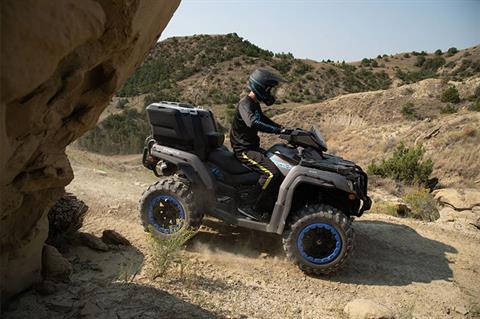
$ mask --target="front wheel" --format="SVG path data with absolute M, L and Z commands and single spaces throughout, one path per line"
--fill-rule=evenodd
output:
M 344 263 L 348 255 L 353 250 L 353 241 L 354 233 L 349 218 L 336 208 L 322 204 L 306 206 L 296 212 L 291 223 L 284 233 L 283 238 L 284 249 L 289 259 L 299 266 L 300 269 L 306 273 L 319 275 L 331 273 L 338 270 Z
M 157 182 L 149 187 L 143 194 L 139 204 L 140 216 L 143 225 L 146 231 L 150 231 L 158 238 L 165 238 L 179 233 L 184 229 L 191 229 L 195 230 L 201 225 L 203 214 L 200 213 L 189 184 L 178 177 L 170 177 Z

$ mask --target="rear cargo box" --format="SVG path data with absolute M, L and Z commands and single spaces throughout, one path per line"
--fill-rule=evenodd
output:
M 179 149 L 193 152 L 202 157 L 204 156 L 208 145 L 207 135 L 212 134 L 216 134 L 217 130 L 213 115 L 210 111 L 194 107 L 188 104 L 169 102 L 152 103 L 146 109 L 152 132 L 153 137 L 159 144 Z

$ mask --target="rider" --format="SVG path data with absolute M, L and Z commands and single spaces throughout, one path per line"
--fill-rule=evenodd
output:
M 250 92 L 237 104 L 230 132 L 230 141 L 236 157 L 251 169 L 261 174 L 258 182 L 260 190 L 260 194 L 252 211 L 251 210 L 239 209 L 244 214 L 257 219 L 265 219 L 272 212 L 276 197 L 275 195 L 279 188 L 283 178 L 279 170 L 272 161 L 268 158 L 260 147 L 260 140 L 258 134 L 260 132 L 275 134 L 289 134 L 293 131 L 284 127 L 276 123 L 263 114 L 260 104 L 262 102 L 269 106 L 275 102 L 275 98 L 272 91 L 283 81 L 281 77 L 269 70 L 264 68 L 258 68 L 249 76 L 248 85 Z

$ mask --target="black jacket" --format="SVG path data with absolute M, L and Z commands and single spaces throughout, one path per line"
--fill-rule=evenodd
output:
M 230 140 L 232 147 L 235 152 L 241 152 L 247 150 L 258 150 L 260 145 L 260 140 L 258 136 L 258 131 L 268 133 L 279 134 L 281 130 L 281 126 L 273 121 L 263 114 L 259 103 L 254 101 L 251 97 L 247 96 L 240 101 L 236 107 L 235 113 L 230 132 Z

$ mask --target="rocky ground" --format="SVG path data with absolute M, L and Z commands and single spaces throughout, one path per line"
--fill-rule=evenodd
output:
M 373 317 L 418 318 L 475 318 L 480 316 L 480 231 L 473 225 L 458 217 L 455 209 L 442 197 L 445 205 L 452 209 L 448 216 L 443 213 L 439 221 L 428 223 L 382 215 L 367 214 L 353 223 L 356 233 L 355 251 L 342 271 L 334 275 L 322 277 L 308 277 L 286 260 L 282 250 L 280 237 L 223 225 L 212 219 L 206 220 L 206 224 L 190 242 L 183 254 L 188 266 L 182 275 L 175 267 L 166 277 L 152 281 L 147 273 L 151 264 L 151 255 L 144 231 L 139 222 L 136 204 L 143 190 L 155 179 L 138 164 L 138 158 L 127 156 L 110 158 L 69 150 L 76 178 L 67 188 L 90 206 L 80 232 L 101 236 L 104 229 L 113 229 L 131 241 L 131 246 L 107 246 L 107 251 L 94 250 L 85 246 L 79 239 L 64 254 L 72 267 L 69 283 L 47 281 L 16 299 L 4 314 L 4 318 L 290 318 L 365 318 L 373 312 Z M 476 209 L 462 213 L 480 214 Z M 457 197 L 465 202 L 465 193 Z M 137 269 L 139 273 L 131 280 Z

